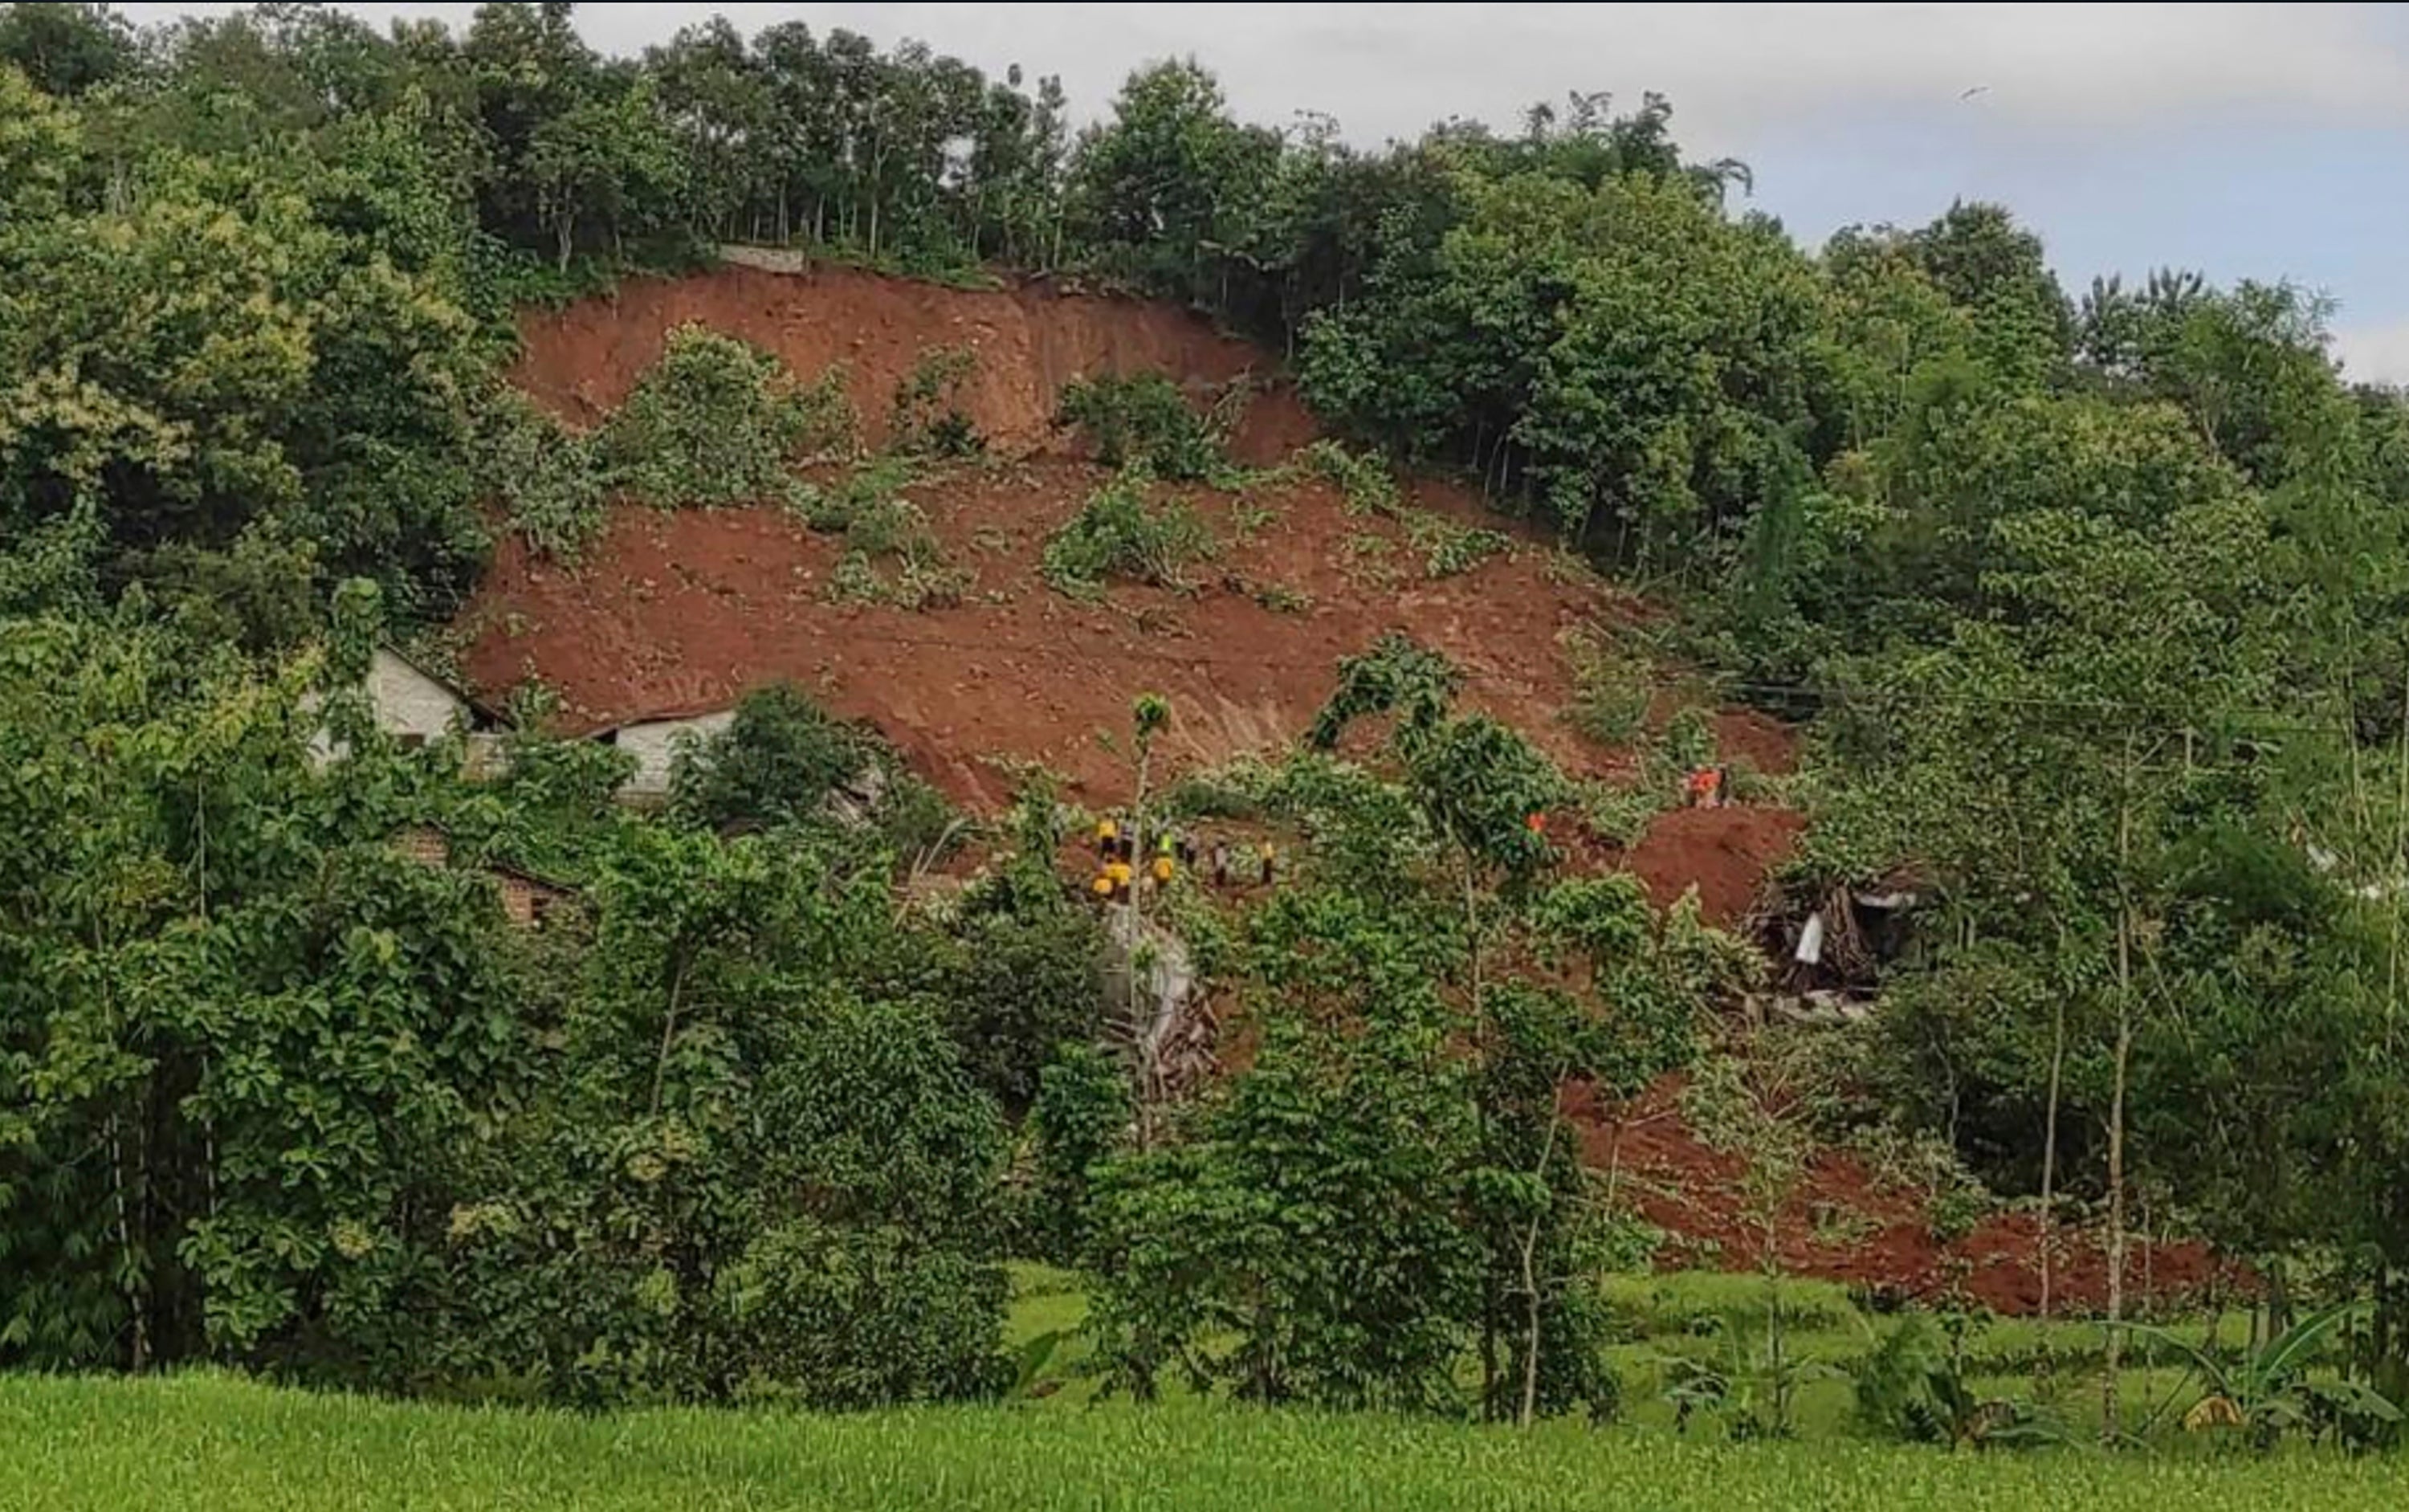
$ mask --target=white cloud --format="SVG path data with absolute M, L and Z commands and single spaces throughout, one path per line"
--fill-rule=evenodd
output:
M 2336 333 L 2334 345 L 2348 378 L 2359 381 L 2409 385 L 2409 318 L 2386 324 L 2345 328 Z
M 1804 115 L 1944 108 L 2064 127 L 2109 127 L 2218 112 L 2266 109 L 2284 121 L 2409 121 L 2409 56 L 2373 6 L 1957 5 L 1038 5 L 851 4 L 585 5 L 577 18 L 588 39 L 611 50 L 632 51 L 717 8 L 747 32 L 785 19 L 859 30 L 884 44 L 910 35 L 995 71 L 1011 62 L 1061 76 L 1082 111 L 1097 110 L 1132 67 L 1166 55 L 1193 53 L 1219 74 L 1245 116 L 1279 122 L 1300 107 L 1332 111 L 1359 140 L 1409 134 L 1448 114 L 1510 122 L 1528 103 L 1576 89 L 1606 89 L 1631 102 L 1649 89 L 1669 94 L 1681 113 L 1683 139 L 1709 151 L 1736 150 Z M 382 23 L 395 14 L 435 14 L 465 25 L 469 5 L 347 5 Z M 136 4 L 123 7 L 141 21 L 232 7 Z

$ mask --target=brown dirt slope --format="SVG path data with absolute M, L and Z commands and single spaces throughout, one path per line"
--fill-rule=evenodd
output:
M 1913 1188 L 1886 1184 L 1846 1150 L 1815 1151 L 1781 1213 L 1773 1247 L 1784 1274 L 1834 1280 L 1892 1297 L 1934 1302 L 1955 1296 L 2008 1316 L 2030 1316 L 2041 1307 L 2040 1231 L 2031 1212 L 1998 1212 L 1953 1239 L 1935 1236 L 1928 1199 Z M 1743 1190 L 1744 1160 L 1701 1138 L 1682 1113 L 1681 1078 L 1670 1077 L 1626 1106 L 1603 1103 L 1587 1085 L 1566 1087 L 1562 1106 L 1582 1133 L 1585 1156 L 1668 1241 L 1659 1263 L 1749 1271 L 1757 1268 L 1763 1239 Z M 2127 1303 L 2144 1316 L 2221 1288 L 2229 1294 L 2247 1281 L 2197 1241 L 2135 1236 L 2127 1256 Z M 2108 1272 L 2100 1229 L 2062 1229 L 2055 1241 L 2054 1310 L 2082 1314 L 2104 1307 Z
M 762 344 L 805 377 L 839 363 L 873 440 L 898 385 L 927 349 L 967 345 L 979 355 L 962 402 L 997 458 L 954 468 L 907 488 L 953 561 L 975 575 L 959 606 L 917 612 L 829 601 L 840 546 L 776 510 L 613 511 L 602 540 L 574 567 L 541 560 L 509 540 L 463 622 L 470 680 L 490 692 L 539 676 L 563 696 L 562 724 L 576 730 L 726 704 L 768 681 L 797 679 L 843 714 L 873 721 L 954 799 L 990 811 L 1009 798 L 1016 762 L 1043 762 L 1091 799 L 1117 798 L 1126 766 L 1098 737 L 1122 732 L 1134 691 L 1165 692 L 1177 713 L 1165 750 L 1176 768 L 1275 749 L 1293 740 L 1331 691 L 1336 660 L 1396 628 L 1443 651 L 1467 669 L 1470 702 L 1522 729 L 1573 772 L 1611 772 L 1623 759 L 1577 735 L 1560 717 L 1574 690 L 1563 635 L 1579 625 L 1614 629 L 1645 611 L 1530 540 L 1458 576 L 1433 579 L 1396 523 L 1352 515 L 1329 484 L 1300 479 L 1243 497 L 1185 488 L 1223 545 L 1185 592 L 1116 583 L 1102 604 L 1077 603 L 1046 588 L 1036 570 L 1045 540 L 1104 478 L 1071 454 L 1049 424 L 1060 385 L 1084 373 L 1162 371 L 1200 393 L 1245 373 L 1262 383 L 1237 438 L 1242 461 L 1271 465 L 1316 433 L 1265 354 L 1176 308 L 1034 285 L 969 292 L 822 266 L 790 273 L 731 266 L 683 279 L 629 281 L 613 295 L 525 316 L 514 382 L 572 424 L 592 424 L 623 398 L 676 325 L 692 321 Z M 1626 858 L 1607 852 L 1598 861 L 1633 866 L 1661 900 L 1696 883 L 1711 917 L 1738 917 L 1796 834 L 1796 821 L 1771 810 L 1668 814 Z M 1726 712 L 1716 720 L 1726 750 L 1777 771 L 1789 764 L 1789 731 L 1753 715 Z M 1468 526 L 1498 524 L 1478 502 L 1441 483 L 1422 482 L 1414 502 Z
M 1017 455 L 1047 445 L 1059 391 L 1073 379 L 1109 373 L 1162 372 L 1201 392 L 1248 374 L 1266 384 L 1244 417 L 1233 448 L 1247 463 L 1272 462 L 1313 435 L 1312 425 L 1262 351 L 1171 305 L 1067 292 L 1039 281 L 992 290 L 965 290 L 900 280 L 844 266 L 817 265 L 791 273 L 732 265 L 677 279 L 631 279 L 612 295 L 527 315 L 521 322 L 522 353 L 512 381 L 566 421 L 589 426 L 616 406 L 659 356 L 668 331 L 692 322 L 762 346 L 806 381 L 840 365 L 869 440 L 882 441 L 895 392 L 926 351 L 967 347 L 977 358 L 962 393 L 963 410 L 993 448 Z

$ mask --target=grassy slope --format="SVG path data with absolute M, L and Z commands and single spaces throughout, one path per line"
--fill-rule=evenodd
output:
M 588 1418 L 462 1409 L 304 1394 L 206 1375 L 138 1381 L 0 1379 L 0 1505 L 31 1512 L 60 1508 L 678 1508 L 1245 1509 L 1635 1507 L 1745 1512 L 1753 1508 L 2148 1509 L 2313 1506 L 2348 1512 L 2409 1505 L 2409 1461 L 2312 1458 L 2108 1462 L 2089 1455 L 1960 1457 L 1847 1443 L 1727 1447 L 1630 1431 L 1590 1432 L 1559 1423 L 1526 1435 L 1442 1424 L 1176 1405 L 1079 1411 L 957 1409 L 823 1418 L 761 1413 L 653 1411 Z

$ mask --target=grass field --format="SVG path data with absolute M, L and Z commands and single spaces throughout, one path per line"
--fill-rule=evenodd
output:
M 1593 1432 L 1560 1423 L 1525 1434 L 1448 1424 L 1173 1404 L 1151 1409 L 967 1408 L 822 1418 L 760 1412 L 652 1411 L 593 1417 L 455 1408 L 297 1393 L 208 1374 L 164 1379 L 0 1378 L 0 1506 L 22 1512 L 59 1509 L 300 1509 L 936 1508 L 1024 1512 L 1118 1509 L 2394 1509 L 2409 1504 L 2409 1461 L 2309 1456 L 2107 1460 L 2088 1453 L 1957 1456 L 1844 1441 L 1730 1447 L 1632 1428 Z
M 1666 1357 L 1681 1354 L 1717 1356 L 1720 1338 L 1730 1338 L 1753 1354 L 1764 1336 L 1768 1286 L 1760 1276 L 1695 1271 L 1612 1277 L 1606 1289 L 1628 1336 L 1608 1352 L 1624 1382 L 1623 1417 L 1639 1427 L 1670 1428 L 1675 1411 L 1661 1394 Z M 2104 1345 L 2104 1329 L 2095 1321 L 1994 1319 L 1980 1325 L 1967 1344 L 1967 1382 L 1982 1396 L 2040 1403 L 2075 1432 L 2092 1437 L 2101 1422 L 2096 1361 Z M 1863 1356 L 1896 1320 L 1865 1316 L 1837 1283 L 1786 1277 L 1775 1284 L 1786 1317 L 1785 1352 L 1805 1364 L 1797 1392 L 1796 1428 L 1800 1437 L 1821 1438 L 1849 1432 L 1854 1395 L 1842 1367 Z M 1066 1336 L 1038 1375 L 1053 1388 L 1049 1404 L 1079 1408 L 1094 1399 L 1097 1388 L 1075 1333 L 1087 1309 L 1075 1274 L 1041 1265 L 1015 1264 L 1008 1339 L 1016 1347 L 1045 1332 Z M 2198 1395 L 2197 1383 L 2171 1363 L 2164 1348 L 2137 1339 L 2128 1351 L 2125 1381 L 2126 1427 L 2136 1431 L 2171 1405 L 2177 1416 Z M 2249 1318 L 2237 1311 L 2225 1318 L 2218 1336 L 2230 1343 L 2245 1336 Z M 2179 1322 L 2170 1331 L 2199 1341 L 2209 1330 L 2204 1316 Z M 2044 1354 L 2058 1362 L 2045 1379 L 2037 1375 L 2032 1362 Z M 1176 1395 L 1181 1384 L 1173 1378 L 1164 1389 Z

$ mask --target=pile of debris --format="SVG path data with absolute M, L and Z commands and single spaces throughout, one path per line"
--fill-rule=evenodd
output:
M 1814 892 L 1779 894 L 1750 921 L 1752 932 L 1777 965 L 1770 990 L 1750 996 L 1746 1005 L 1753 1024 L 1775 1020 L 1810 1026 L 1834 1026 L 1859 1022 L 1870 1015 L 1880 990 L 1882 968 L 1900 956 L 1910 938 L 1910 915 L 1921 899 L 1916 886 L 1905 875 L 1893 875 L 1866 886 L 1839 881 Z

